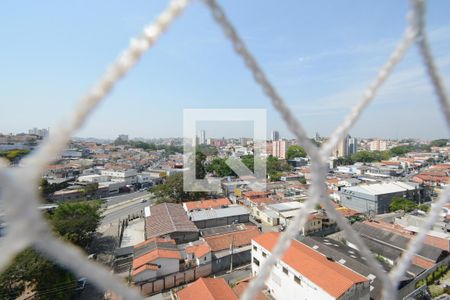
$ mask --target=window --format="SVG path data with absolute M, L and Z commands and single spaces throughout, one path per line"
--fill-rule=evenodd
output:
M 288 275 L 289 273 L 287 268 L 283 267 L 283 272 Z
M 255 246 L 253 246 L 253 250 L 256 251 L 257 251 L 257 247 Z
M 295 276 L 294 275 L 294 280 L 297 284 L 301 284 L 301 279 L 299 277 Z
M 262 252 L 262 256 L 265 257 L 268 255 L 264 252 Z
M 253 263 L 258 266 L 260 265 L 260 263 L 258 259 L 254 258 L 253 259 Z

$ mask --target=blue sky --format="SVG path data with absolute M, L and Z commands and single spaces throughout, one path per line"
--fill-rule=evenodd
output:
M 269 77 L 311 136 L 317 131 L 326 136 L 342 121 L 386 60 L 400 38 L 407 23 L 408 1 L 266 1 L 249 0 L 245 1 L 221 1 L 227 14 Z M 165 8 L 167 1 L 28 1 L 9 0 L 0 2 L 0 55 L 0 133 L 25 131 L 32 127 L 56 127 L 65 120 L 76 103 L 102 74 L 106 68 L 128 44 L 131 37 L 135 36 Z M 123 132 L 135 137 L 158 137 L 181 136 L 183 108 L 268 108 L 268 133 L 275 128 L 285 137 L 292 137 L 281 119 L 223 35 L 204 5 L 196 0 L 173 25 L 169 31 L 114 90 L 76 135 L 112 138 Z M 396 69 L 379 94 L 350 133 L 355 136 L 399 138 L 406 137 L 435 138 L 449 135 L 415 46 Z M 432 49 L 446 83 L 450 87 L 450 1 L 433 0 L 428 3 L 427 20 Z M 212 126 L 208 136 L 239 136 L 248 129 L 240 131 L 234 126 Z

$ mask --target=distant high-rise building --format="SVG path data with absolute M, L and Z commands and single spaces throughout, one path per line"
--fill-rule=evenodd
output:
M 121 141 L 128 142 L 129 138 L 128 135 L 124 134 L 120 134 L 117 139 Z
M 383 151 L 387 150 L 387 145 L 386 141 L 382 140 L 374 140 L 372 141 L 371 141 L 369 145 L 370 145 L 370 150 L 373 151 Z
M 279 141 L 280 137 L 280 135 L 278 131 L 273 130 L 272 133 L 272 141 Z
M 315 137 L 316 138 L 314 138 L 316 142 L 320 141 L 320 136 L 318 132 L 316 132 Z
M 337 145 L 334 149 L 332 153 L 332 156 L 337 157 L 341 157 L 350 155 L 356 152 L 357 150 L 357 140 L 349 135 L 348 135 L 342 139 Z
M 347 155 L 351 155 L 357 152 L 357 139 L 353 137 L 348 136 L 348 140 L 347 138 L 348 144 L 348 148 Z
M 272 154 L 273 156 L 281 159 L 285 159 L 286 158 L 287 142 L 283 140 L 279 140 L 277 141 L 273 141 L 272 144 Z
M 44 129 L 46 128 L 39 129 L 35 127 L 35 128 L 28 130 L 29 134 L 36 135 L 42 138 L 47 136 L 49 133 L 49 129 Z
M 205 130 L 202 130 L 200 136 L 200 144 L 206 144 L 206 134 Z

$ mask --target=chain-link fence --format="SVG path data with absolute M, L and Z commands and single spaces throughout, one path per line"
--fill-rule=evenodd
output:
M 53 234 L 37 208 L 39 204 L 37 183 L 46 166 L 62 151 L 73 133 L 81 126 L 88 116 L 112 89 L 117 82 L 138 62 L 143 53 L 153 46 L 169 26 L 183 11 L 190 0 L 173 0 L 153 24 L 145 28 L 141 36 L 132 40 L 129 46 L 92 89 L 79 103 L 75 108 L 72 117 L 51 135 L 32 156 L 26 158 L 22 168 L 9 168 L 5 160 L 0 160 L 0 201 L 6 212 L 6 221 L 8 225 L 7 235 L 0 240 L 0 271 L 4 270 L 13 257 L 26 247 L 31 246 L 37 249 L 53 260 L 104 290 L 111 290 L 127 299 L 142 299 L 138 291 L 128 286 L 105 268 L 88 260 L 81 251 L 57 238 Z M 427 221 L 390 273 L 385 272 L 358 235 L 349 224 L 334 208 L 327 196 L 323 183 L 326 179 L 327 171 L 326 164 L 331 151 L 356 122 L 361 113 L 374 98 L 377 92 L 397 64 L 413 44 L 417 44 L 427 71 L 448 126 L 450 126 L 450 105 L 446 91 L 433 59 L 429 46 L 425 29 L 425 0 L 411 0 L 411 9 L 409 15 L 409 25 L 397 46 L 370 86 L 366 89 L 361 100 L 352 110 L 345 120 L 334 132 L 326 143 L 319 148 L 311 142 L 302 126 L 292 113 L 251 54 L 216 0 L 204 0 L 214 19 L 219 25 L 237 53 L 242 59 L 274 106 L 279 112 L 292 132 L 311 158 L 312 180 L 309 199 L 305 202 L 305 206 L 282 235 L 278 243 L 243 296 L 243 299 L 252 299 L 263 286 L 274 264 L 289 246 L 292 238 L 297 234 L 297 229 L 305 223 L 308 211 L 314 207 L 317 203 L 321 203 L 343 231 L 347 239 L 356 245 L 366 259 L 373 272 L 383 283 L 383 299 L 395 299 L 397 286 L 400 278 L 410 265 L 413 255 L 418 252 L 422 245 L 426 234 L 437 219 L 442 206 L 449 200 L 449 188 L 447 187 L 430 211 Z

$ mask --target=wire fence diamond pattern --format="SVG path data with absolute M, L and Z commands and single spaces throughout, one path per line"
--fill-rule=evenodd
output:
M 31 246 L 37 249 L 61 265 L 86 278 L 101 289 L 113 291 L 127 299 L 143 299 L 136 289 L 129 287 L 105 268 L 87 260 L 86 256 L 77 248 L 64 242 L 53 235 L 48 225 L 37 209 L 39 202 L 37 183 L 46 166 L 62 151 L 73 133 L 79 128 L 94 109 L 110 92 L 114 86 L 139 60 L 142 55 L 152 46 L 189 4 L 190 0 L 173 0 L 152 25 L 145 27 L 141 36 L 131 40 L 130 45 L 110 67 L 99 81 L 75 108 L 72 116 L 65 125 L 58 128 L 41 146 L 33 155 L 26 158 L 22 168 L 9 168 L 6 160 L 0 159 L 0 203 L 5 209 L 8 226 L 7 235 L 0 240 L 0 271 L 4 270 L 13 257 L 26 247 Z M 215 0 L 203 0 L 215 19 L 234 48 L 274 106 L 282 116 L 289 128 L 304 147 L 311 159 L 312 181 L 309 197 L 305 205 L 281 237 L 271 255 L 262 266 L 257 276 L 250 284 L 242 298 L 246 300 L 252 299 L 262 289 L 271 269 L 287 248 L 297 233 L 297 229 L 306 222 L 307 212 L 320 202 L 343 231 L 347 239 L 356 245 L 377 277 L 383 282 L 383 299 L 396 299 L 396 288 L 400 278 L 410 265 L 413 255 L 421 249 L 425 236 L 437 219 L 441 208 L 449 199 L 450 188 L 446 188 L 431 210 L 425 224 L 390 273 L 385 272 L 358 235 L 349 224 L 335 209 L 328 198 L 323 183 L 326 179 L 327 171 L 326 164 L 331 151 L 355 123 L 363 111 L 374 98 L 376 93 L 411 46 L 416 43 L 419 48 L 425 66 L 438 99 L 448 127 L 450 128 L 450 104 L 445 87 L 434 62 L 427 39 L 425 28 L 425 0 L 411 0 L 411 9 L 408 15 L 409 25 L 397 46 L 370 86 L 366 89 L 361 100 L 323 146 L 319 148 L 310 141 L 305 131 L 271 83 L 243 42 L 222 9 Z

